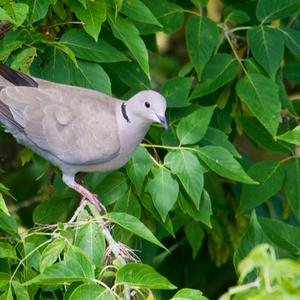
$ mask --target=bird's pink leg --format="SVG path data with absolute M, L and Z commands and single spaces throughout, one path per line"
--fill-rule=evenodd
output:
M 75 190 L 88 200 L 96 207 L 98 211 L 106 212 L 106 211 L 105 207 L 101 204 L 96 195 L 92 193 L 87 189 L 83 186 L 75 182 L 74 176 L 71 176 L 63 174 L 62 180 L 70 187 Z

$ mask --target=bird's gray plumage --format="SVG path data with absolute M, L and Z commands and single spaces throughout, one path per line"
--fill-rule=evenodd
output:
M 106 95 L 97 91 L 55 83 L 31 77 L 20 72 L 15 71 L 0 63 L 0 114 L 0 122 L 5 126 L 6 130 L 14 135 L 16 139 L 59 167 L 62 171 L 65 182 L 80 192 L 81 187 L 74 180 L 75 173 L 82 172 L 109 171 L 119 168 L 129 160 L 134 150 L 144 137 L 149 127 L 152 122 L 159 122 L 166 126 L 165 112 L 166 106 L 166 101 L 159 93 L 152 91 L 141 91 L 126 102 Z

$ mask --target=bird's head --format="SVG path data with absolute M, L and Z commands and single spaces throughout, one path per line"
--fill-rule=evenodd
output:
M 167 105 L 166 100 L 162 95 L 157 92 L 150 90 L 146 90 L 140 92 L 135 95 L 129 100 L 130 104 L 130 113 L 136 116 L 145 120 L 160 123 L 165 129 L 169 128 L 165 114 Z

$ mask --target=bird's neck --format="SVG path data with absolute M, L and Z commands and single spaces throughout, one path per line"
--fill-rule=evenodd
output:
M 133 114 L 130 114 L 131 109 L 130 108 L 131 104 L 130 101 L 126 102 L 121 101 L 118 104 L 116 113 L 119 130 L 121 144 L 123 148 L 123 151 L 129 155 L 133 154 L 132 153 L 141 142 L 148 130 L 151 124 L 151 122 L 147 120 L 140 118 Z

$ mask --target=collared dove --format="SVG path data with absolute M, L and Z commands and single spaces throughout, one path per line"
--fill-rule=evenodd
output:
M 109 171 L 117 169 L 125 165 L 138 145 L 142 141 L 152 122 L 159 122 L 167 129 L 167 121 L 165 117 L 166 101 L 164 97 L 155 91 L 148 90 L 139 92 L 127 101 L 123 101 L 93 90 L 55 83 L 48 81 L 31 77 L 23 73 L 13 70 L 0 62 L 0 109 L 0 122 L 17 140 L 55 165 L 59 167 L 63 174 L 62 179 L 69 186 L 81 194 L 100 209 L 97 196 L 75 181 L 75 175 L 79 172 L 86 172 Z

